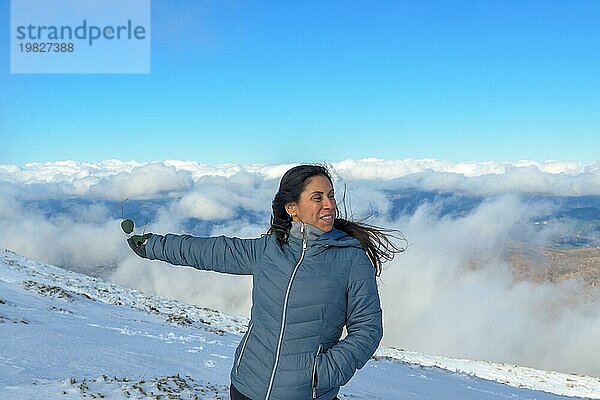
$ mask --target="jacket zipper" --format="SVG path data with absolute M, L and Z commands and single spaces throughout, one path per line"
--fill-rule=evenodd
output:
M 268 388 L 266 395 L 265 400 L 269 400 L 273 385 L 276 371 L 278 364 L 282 342 L 285 324 L 288 302 L 292 284 L 299 267 L 303 260 L 306 252 L 307 246 L 307 238 L 305 230 L 305 225 L 306 224 L 302 223 L 301 228 L 303 239 L 302 248 L 302 252 L 299 260 L 294 268 L 289 281 L 284 301 L 283 309 L 281 327 L 278 342 L 275 360 Z
M 235 371 L 237 375 L 238 373 L 238 371 L 242 358 L 243 355 L 251 332 L 254 325 L 252 323 L 249 327 L 247 334 L 242 345 L 242 347 L 240 351 L 240 354 L 237 361 Z
M 322 345 L 319 345 L 318 351 L 317 351 L 313 365 L 312 374 L 312 396 L 313 400 L 317 400 L 317 378 L 316 374 L 317 360 L 318 356 L 321 352 L 323 347 Z

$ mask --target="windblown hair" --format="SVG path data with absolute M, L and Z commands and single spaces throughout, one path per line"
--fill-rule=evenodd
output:
M 305 189 L 311 178 L 318 176 L 325 176 L 333 186 L 332 178 L 327 168 L 321 165 L 299 165 L 288 170 L 281 179 L 279 189 L 272 202 L 272 208 L 271 225 L 267 233 L 275 235 L 281 245 L 287 242 L 292 224 L 292 218 L 285 210 L 285 204 L 299 201 L 301 194 Z M 395 254 L 405 251 L 404 247 L 399 247 L 392 242 L 391 238 L 399 238 L 394 234 L 399 232 L 395 230 L 383 228 L 368 224 L 361 221 L 349 221 L 346 215 L 342 219 L 336 204 L 336 216 L 334 222 L 334 227 L 359 240 L 363 246 L 375 269 L 376 276 L 380 276 L 382 264 L 393 259 Z M 400 240 L 406 240 L 402 236 Z

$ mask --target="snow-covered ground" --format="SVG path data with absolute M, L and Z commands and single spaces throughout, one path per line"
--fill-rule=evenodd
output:
M 235 348 L 248 323 L 245 317 L 225 315 L 217 311 L 145 294 L 139 291 L 119 287 L 100 280 L 29 260 L 3 249 L 0 253 L 0 399 L 228 399 L 229 372 Z M 374 358 L 339 392 L 342 399 L 555 399 L 571 397 L 600 398 L 600 378 L 542 371 L 506 364 L 445 358 L 380 347 Z

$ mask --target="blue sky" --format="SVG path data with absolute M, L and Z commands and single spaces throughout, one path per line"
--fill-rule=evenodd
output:
M 10 74 L 9 0 L 0 1 L 0 49 L 0 165 L 62 160 L 97 161 L 113 158 L 144 161 L 172 159 L 195 160 L 206 164 L 308 162 L 374 157 L 387 159 L 430 158 L 453 161 L 577 160 L 587 162 L 599 159 L 600 137 L 600 1 L 459 1 L 321 2 L 152 0 L 152 65 L 150 74 Z

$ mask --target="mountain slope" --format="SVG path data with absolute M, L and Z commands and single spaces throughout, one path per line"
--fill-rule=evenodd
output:
M 225 315 L 216 311 L 146 294 L 135 290 L 118 287 L 100 280 L 29 260 L 5 250 L 0 253 L 0 398 L 23 399 L 81 399 L 85 398 L 124 399 L 228 399 L 229 372 L 235 347 L 248 322 L 246 318 Z M 600 398 L 600 379 L 536 370 L 514 366 L 430 356 L 382 347 L 373 359 L 341 390 L 340 398 L 351 399 L 560 399 L 569 396 Z

